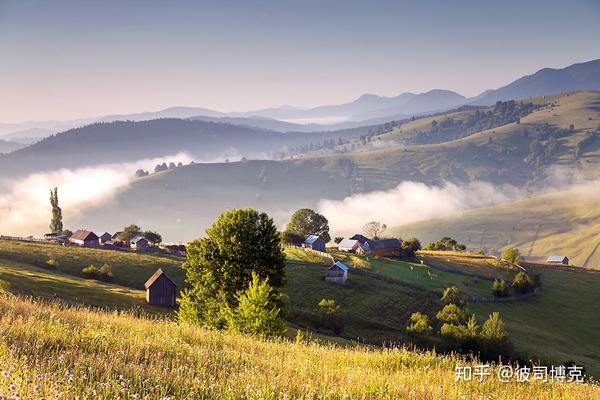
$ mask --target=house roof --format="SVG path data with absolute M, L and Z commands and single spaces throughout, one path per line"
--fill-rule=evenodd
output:
M 140 236 L 137 236 L 132 239 L 131 238 L 131 243 L 134 243 L 135 244 L 141 241 L 142 241 L 142 240 L 147 242 L 147 239 L 144 238 Z
M 124 232 L 121 231 L 118 231 L 117 233 L 116 231 L 114 235 L 112 235 L 113 238 L 117 238 L 117 237 Z
M 316 242 L 316 241 L 320 239 L 320 237 L 316 235 L 309 235 L 306 239 L 304 243 L 307 244 L 312 244 Z
M 358 240 L 347 239 L 343 239 L 338 245 L 338 248 L 353 248 L 358 244 L 359 244 Z
M 394 248 L 398 248 L 401 247 L 400 241 L 399 240 L 395 238 L 390 238 L 392 239 L 373 240 L 369 240 L 367 243 L 370 249 Z
M 113 236 L 111 234 L 107 232 L 104 232 L 100 234 L 99 237 L 103 237 L 103 236 L 107 235 L 111 237 Z
M 154 273 L 145 283 L 144 285 L 146 289 L 153 285 L 154 282 L 162 275 L 163 275 L 176 286 L 175 282 L 170 278 L 166 275 L 162 269 L 158 268 Z
M 567 259 L 569 258 L 565 256 L 561 256 L 553 255 L 551 256 L 549 256 L 546 261 L 549 262 L 561 262 L 565 259 L 569 260 Z
M 71 237 L 71 239 L 84 241 L 97 240 L 100 238 L 97 235 L 90 231 L 78 229 Z
M 363 244 L 370 240 L 366 237 L 360 234 L 356 234 L 349 239 L 354 240 L 360 241 L 358 242 L 362 244 Z
M 348 271 L 349 269 L 350 268 L 343 263 L 339 261 L 336 262 L 336 263 L 332 265 L 329 269 L 335 268 L 335 267 L 339 268 L 344 271 Z

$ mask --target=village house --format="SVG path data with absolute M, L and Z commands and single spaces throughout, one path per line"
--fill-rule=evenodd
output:
M 302 247 L 307 248 L 318 251 L 324 252 L 326 251 L 325 246 L 325 242 L 319 236 L 315 235 L 311 235 L 306 238 L 306 239 L 303 244 Z
M 558 264 L 569 265 L 569 258 L 565 256 L 561 256 L 551 255 L 553 256 L 549 256 L 546 261 L 547 263 Z
M 325 271 L 325 281 L 338 284 L 345 284 L 348 278 L 348 273 L 349 267 L 343 263 L 338 261 Z
M 346 252 L 354 253 L 357 249 L 360 244 L 358 240 L 347 239 L 343 239 L 338 245 L 338 250 Z
M 175 307 L 176 303 L 177 285 L 159 268 L 146 282 L 144 285 L 146 290 L 146 299 L 149 304 L 162 306 Z
M 399 240 L 395 238 L 390 239 L 374 240 L 370 240 L 365 243 L 364 247 L 366 247 L 364 254 L 372 256 L 381 257 L 399 257 L 401 253 L 401 244 Z
M 99 239 L 97 235 L 90 231 L 79 229 L 69 238 L 69 242 L 75 245 L 82 246 L 90 247 L 94 247 L 99 245 Z
M 121 231 L 117 231 L 119 232 L 115 232 L 112 236 L 112 240 L 120 240 L 120 236 L 123 232 Z
M 111 240 L 112 240 L 112 235 L 107 232 L 105 232 L 100 235 L 99 236 L 99 240 L 100 244 L 103 244 Z
M 130 241 L 131 245 L 132 248 L 141 251 L 147 250 L 149 248 L 149 244 L 148 240 L 140 236 L 136 236 Z
M 356 240 L 361 244 L 365 244 L 366 242 L 370 240 L 366 237 L 360 234 L 356 234 L 349 239 L 351 240 Z

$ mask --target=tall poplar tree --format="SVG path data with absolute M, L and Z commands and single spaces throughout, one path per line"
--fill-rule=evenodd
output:
M 57 190 L 57 186 L 56 188 L 50 190 L 50 202 L 52 209 L 52 217 L 50 225 L 50 229 L 52 233 L 62 233 L 63 229 L 62 212 L 61 208 L 59 206 Z

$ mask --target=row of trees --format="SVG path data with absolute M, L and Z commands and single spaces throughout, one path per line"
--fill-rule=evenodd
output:
M 427 250 L 442 251 L 462 251 L 466 250 L 466 245 L 458 243 L 458 241 L 450 237 L 444 237 L 439 240 L 435 242 L 427 244 Z
M 467 304 L 458 288 L 450 287 L 445 290 L 441 299 L 444 306 L 435 314 L 435 320 L 430 322 L 429 315 L 417 311 L 411 315 L 410 322 L 407 326 L 407 331 L 419 339 L 427 341 L 428 338 L 436 338 L 442 341 L 447 350 L 454 351 L 478 353 L 482 359 L 496 359 L 500 356 L 511 357 L 513 347 L 506 334 L 505 325 L 498 312 L 491 313 L 487 320 L 480 326 L 475 315 L 468 310 Z

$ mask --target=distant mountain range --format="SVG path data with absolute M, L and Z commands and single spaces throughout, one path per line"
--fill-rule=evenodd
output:
M 154 112 L 112 115 L 68 121 L 35 121 L 13 124 L 0 124 L 0 138 L 7 140 L 12 140 L 23 143 L 30 143 L 50 134 L 98 122 L 110 122 L 120 120 L 141 121 L 162 118 L 190 118 L 213 122 L 221 122 L 286 132 L 313 132 L 353 128 L 407 118 L 413 115 L 419 115 L 442 111 L 466 104 L 479 105 L 490 105 L 500 100 L 516 100 L 574 90 L 600 90 L 600 59 L 577 64 L 560 69 L 545 68 L 533 74 L 521 78 L 501 88 L 486 91 L 474 98 L 467 98 L 455 92 L 444 90 L 433 90 L 423 93 L 403 93 L 397 96 L 387 97 L 370 94 L 365 94 L 351 102 L 304 109 L 288 106 L 243 112 L 225 113 L 204 108 L 192 107 L 173 107 Z

